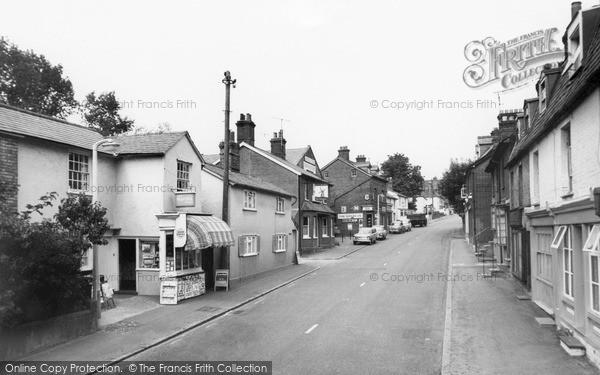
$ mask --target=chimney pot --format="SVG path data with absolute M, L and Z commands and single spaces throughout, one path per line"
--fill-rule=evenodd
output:
M 242 112 L 242 114 L 240 114 L 240 121 L 244 121 L 245 120 L 245 116 Z
M 579 1 L 575 2 L 572 2 L 571 6 L 571 10 L 572 20 L 578 14 L 582 7 L 582 3 Z
M 246 120 L 248 121 L 252 121 L 251 115 L 252 114 L 248 113 L 246 115 Z

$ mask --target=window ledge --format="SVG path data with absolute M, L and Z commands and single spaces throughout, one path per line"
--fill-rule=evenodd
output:
M 250 257 L 258 256 L 258 253 L 255 253 L 251 254 L 246 254 L 239 256 L 243 258 Z
M 257 212 L 257 209 L 253 208 L 243 208 L 243 211 L 256 212 Z
M 71 194 L 78 195 L 83 193 L 84 195 L 92 197 L 91 196 L 93 195 L 91 191 L 89 190 L 80 190 L 68 188 L 67 194 Z
M 281 249 L 277 250 L 274 250 L 273 253 L 281 253 L 286 252 L 286 249 Z
M 277 211 L 274 213 L 277 215 L 285 215 L 285 212 Z
M 574 192 L 570 192 L 566 194 L 561 196 L 562 199 L 567 199 L 572 198 L 574 194 L 572 193 Z
M 307 236 L 303 236 L 302 239 L 310 239 L 313 237 Z
M 136 268 L 136 271 L 147 271 L 156 272 L 160 271 L 160 268 Z

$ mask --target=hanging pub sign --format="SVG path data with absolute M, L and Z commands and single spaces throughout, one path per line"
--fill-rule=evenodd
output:
M 195 198 L 195 192 L 190 192 L 187 191 L 183 192 L 174 192 L 175 196 L 175 206 L 178 207 L 194 207 L 196 199 Z

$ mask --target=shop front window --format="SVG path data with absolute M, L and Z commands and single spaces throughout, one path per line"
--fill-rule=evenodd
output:
M 171 233 L 166 235 L 166 272 L 181 271 L 195 268 L 199 267 L 198 264 L 197 258 L 198 250 L 193 250 L 187 251 L 182 247 L 174 248 L 173 233 Z
M 158 242 L 154 241 L 140 241 L 140 249 L 139 256 L 140 254 L 139 265 L 140 268 L 155 269 L 159 269 L 159 255 Z

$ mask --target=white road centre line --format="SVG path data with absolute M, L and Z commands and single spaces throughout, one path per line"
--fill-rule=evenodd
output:
M 305 334 L 308 334 L 312 332 L 318 325 L 319 324 L 314 324 L 311 328 L 306 331 Z
M 360 287 L 363 287 L 366 283 L 367 282 L 362 282 L 364 283 L 360 284 Z

